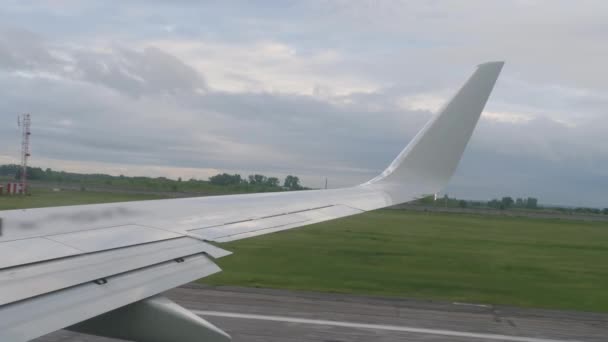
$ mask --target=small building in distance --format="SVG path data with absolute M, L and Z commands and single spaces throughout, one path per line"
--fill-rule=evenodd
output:
M 6 194 L 10 195 L 19 194 L 23 193 L 23 188 L 21 183 L 11 182 L 13 183 L 8 183 L 6 187 Z

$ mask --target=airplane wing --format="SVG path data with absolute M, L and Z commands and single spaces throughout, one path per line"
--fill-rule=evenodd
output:
M 144 341 L 229 341 L 229 336 L 214 326 L 164 298 L 155 296 L 170 289 L 220 271 L 214 260 L 231 253 L 217 246 L 224 242 L 247 238 L 352 215 L 409 201 L 440 191 L 454 172 L 503 65 L 502 61 L 481 64 L 464 85 L 439 113 L 432 118 L 382 174 L 366 183 L 353 187 L 337 189 L 173 199 L 19 210 L 0 211 L 0 341 L 27 341 L 59 329 L 66 328 L 105 336 Z

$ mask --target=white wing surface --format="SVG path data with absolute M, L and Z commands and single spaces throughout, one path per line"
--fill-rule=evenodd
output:
M 382 174 L 368 182 L 354 187 L 338 189 L 174 199 L 20 210 L 0 211 L 0 341 L 26 341 L 64 327 L 100 334 L 100 327 L 108 327 L 114 317 L 130 317 L 133 328 L 137 319 L 146 319 L 141 310 L 159 310 L 187 325 L 193 322 L 206 328 L 211 341 L 229 340 L 227 336 L 206 322 L 201 322 L 159 299 L 147 299 L 169 289 L 220 271 L 213 260 L 231 253 L 210 244 L 237 240 L 352 215 L 409 201 L 438 192 L 444 187 L 455 170 L 503 65 L 502 61 L 481 64 L 466 83 L 446 105 L 415 137 Z M 146 341 L 166 341 L 158 337 L 170 330 L 164 329 L 150 338 L 130 327 L 127 332 L 117 329 L 104 335 Z M 146 326 L 148 334 L 156 323 Z M 182 327 L 176 334 L 189 331 Z M 191 341 L 182 335 L 179 341 Z

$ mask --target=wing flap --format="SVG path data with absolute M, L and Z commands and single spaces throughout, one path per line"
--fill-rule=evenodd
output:
M 144 268 L 148 266 L 198 253 L 204 253 L 214 258 L 229 254 L 229 252 L 194 238 L 184 237 L 176 239 L 152 243 L 109 251 L 89 254 L 29 265 L 0 271 L 0 283 L 2 287 L 0 294 L 0 305 L 16 302 L 27 298 L 41 295 L 70 287 L 138 269 Z
M 188 282 L 219 272 L 220 268 L 202 253 L 184 258 L 181 262 L 170 261 L 106 278 L 106 283 L 100 284 L 89 282 L 54 292 L 6 305 L 0 307 L 0 341 L 20 342 L 29 340 L 135 302 Z
M 0 242 L 0 270 L 7 268 L 57 259 L 67 257 L 150 243 L 159 241 L 179 238 L 185 235 L 177 233 L 139 225 L 128 224 L 113 227 L 85 230 L 60 234 L 48 235 L 40 237 Z

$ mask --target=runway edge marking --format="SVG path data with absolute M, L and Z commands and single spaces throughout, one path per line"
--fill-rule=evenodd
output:
M 417 333 L 458 337 L 464 337 L 480 339 L 505 341 L 520 342 L 583 342 L 579 340 L 563 340 L 506 335 L 485 333 L 478 333 L 448 330 L 439 329 L 419 328 L 403 326 L 361 323 L 337 321 L 278 316 L 251 314 L 245 314 L 229 312 L 212 311 L 194 310 L 190 310 L 194 313 L 201 316 L 234 318 L 269 321 L 279 322 L 309 324 L 353 328 Z

